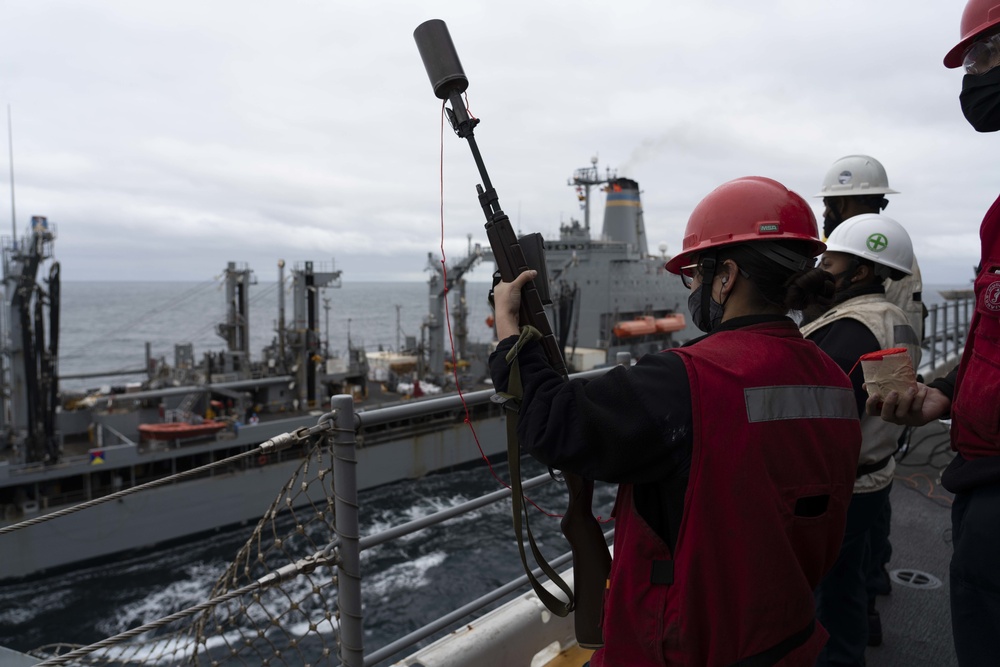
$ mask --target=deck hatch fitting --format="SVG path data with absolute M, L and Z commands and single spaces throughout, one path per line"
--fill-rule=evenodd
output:
M 922 571 L 911 569 L 897 569 L 890 571 L 889 575 L 892 581 L 901 585 L 913 588 L 929 590 L 938 588 L 942 586 L 942 581 L 936 577 L 928 573 Z

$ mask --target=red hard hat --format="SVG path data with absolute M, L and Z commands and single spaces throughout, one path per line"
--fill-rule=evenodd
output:
M 961 41 L 947 53 L 944 59 L 944 65 L 949 68 L 956 68 L 962 66 L 966 49 L 984 33 L 996 27 L 1000 22 L 1000 0 L 969 0 L 964 10 L 961 22 Z
M 811 256 L 817 256 L 825 250 L 825 245 L 819 240 L 816 219 L 810 207 L 803 198 L 772 179 L 752 176 L 736 179 L 720 186 L 707 195 L 696 207 L 689 218 L 685 232 L 682 252 L 668 261 L 664 268 L 675 274 L 680 273 L 680 267 L 690 264 L 691 257 L 708 249 L 745 242 L 762 241 L 793 240 L 810 242 Z

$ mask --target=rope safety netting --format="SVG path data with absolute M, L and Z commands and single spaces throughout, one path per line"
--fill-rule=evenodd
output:
M 329 664 L 338 656 L 339 628 L 336 590 L 338 553 L 335 526 L 332 449 L 326 436 L 313 434 L 302 440 L 302 460 L 204 601 L 85 647 L 62 644 L 42 647 L 32 653 L 45 660 L 40 665 L 284 665 L 295 666 Z

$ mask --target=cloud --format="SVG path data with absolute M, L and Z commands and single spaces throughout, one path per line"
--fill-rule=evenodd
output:
M 439 253 L 443 200 L 445 252 L 463 255 L 469 236 L 486 243 L 475 187 L 482 180 L 466 144 L 445 127 L 411 35 L 418 24 L 432 17 L 447 21 L 469 81 L 469 105 L 481 122 L 475 134 L 489 176 L 516 228 L 556 235 L 560 222 L 582 215 L 566 179 L 592 158 L 640 182 L 652 247 L 662 241 L 678 249 L 688 213 L 704 195 L 726 180 L 751 173 L 774 177 L 805 196 L 814 194 L 828 166 L 840 156 L 861 151 L 884 162 L 898 194 L 888 210 L 910 229 L 928 275 L 965 280 L 969 258 L 978 255 L 977 226 L 997 187 L 989 176 L 994 137 L 977 135 L 966 125 L 956 104 L 961 75 L 943 68 L 940 59 L 958 37 L 959 7 L 850 0 L 833 5 L 775 0 L 749 6 L 731 2 L 665 3 L 625 0 L 614 5 L 558 2 L 424 3 L 212 2 L 135 3 L 118 0 L 79 2 L 7 2 L 0 28 L 0 101 L 12 105 L 19 234 L 32 214 L 48 215 L 61 231 L 56 247 L 65 280 L 115 279 L 196 280 L 218 273 L 229 260 L 267 268 L 286 261 L 336 258 L 347 279 L 423 279 L 427 252 Z

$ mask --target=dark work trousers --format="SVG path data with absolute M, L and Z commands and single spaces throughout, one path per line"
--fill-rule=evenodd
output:
M 868 622 L 867 563 L 870 558 L 870 532 L 888 499 L 889 491 L 887 487 L 876 492 L 853 495 L 848 509 L 845 535 L 837 561 L 821 582 L 816 592 L 817 618 L 831 635 L 816 663 L 817 667 L 838 666 L 865 666 L 864 654 L 868 638 Z
M 1000 482 L 955 494 L 952 510 L 953 544 L 954 550 L 950 568 L 950 585 L 952 624 L 955 648 L 960 667 L 994 667 L 1000 663 Z
M 889 539 L 891 522 L 891 503 L 888 495 L 881 511 L 872 526 L 870 534 L 871 555 L 866 573 L 868 597 L 871 602 L 878 595 L 888 595 L 891 590 L 891 584 L 887 571 L 887 565 L 891 559 L 892 549 Z M 891 493 L 892 484 L 888 486 Z

